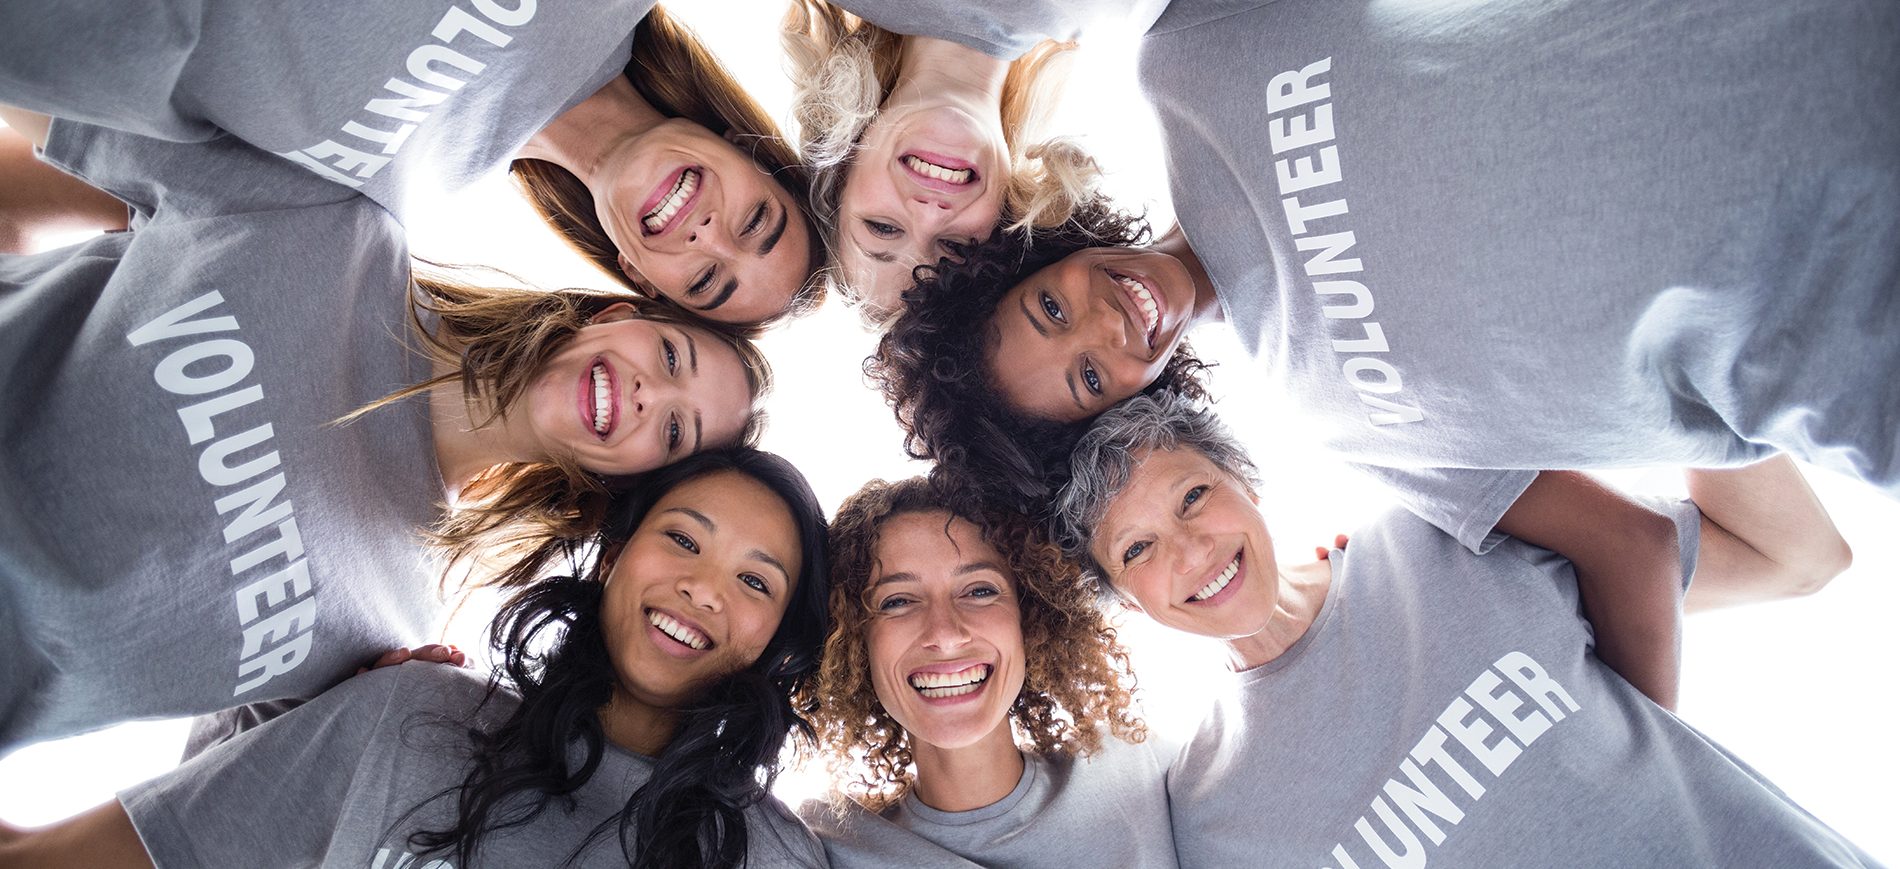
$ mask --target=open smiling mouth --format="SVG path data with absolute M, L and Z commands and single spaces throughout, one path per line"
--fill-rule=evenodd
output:
M 699 185 L 701 173 L 695 168 L 686 168 L 681 171 L 672 188 L 651 211 L 641 217 L 642 228 L 647 235 L 655 235 L 664 231 L 692 198 Z
M 590 369 L 589 378 L 592 390 L 591 415 L 592 430 L 600 440 L 605 441 L 616 425 L 618 407 L 613 395 L 614 380 L 611 372 L 604 360 L 597 358 Z
M 667 637 L 693 650 L 702 651 L 711 648 L 712 643 L 706 635 L 657 610 L 649 610 L 647 614 L 650 623 Z
M 1236 552 L 1235 556 L 1221 573 L 1190 597 L 1188 602 L 1198 602 L 1203 601 L 1217 594 L 1228 586 L 1237 575 L 1242 559 L 1242 553 Z
M 975 170 L 970 168 L 954 169 L 931 162 L 913 154 L 903 156 L 902 161 L 906 167 L 923 176 L 952 184 L 962 185 L 972 182 L 975 178 Z
M 927 699 L 942 699 L 966 695 L 979 690 L 989 677 L 992 669 L 990 664 L 977 664 L 951 673 L 916 673 L 909 677 L 909 684 Z
M 1108 271 L 1109 276 L 1122 286 L 1125 291 L 1130 295 L 1141 312 L 1145 322 L 1144 336 L 1149 349 L 1154 349 L 1161 316 L 1161 308 L 1152 290 L 1142 280 L 1114 271 Z

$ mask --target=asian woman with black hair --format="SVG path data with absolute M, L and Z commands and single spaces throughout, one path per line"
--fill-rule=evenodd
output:
M 488 682 L 457 668 L 414 663 L 369 673 L 79 818 L 38 832 L 6 831 L 0 866 L 393 865 L 436 858 L 448 865 L 551 865 L 665 867 L 824 866 L 818 843 L 767 794 L 786 736 L 805 728 L 790 699 L 814 670 L 826 622 L 825 527 L 821 510 L 801 474 L 776 456 L 741 448 L 700 454 L 642 478 L 592 533 L 545 543 L 566 548 L 584 568 L 577 577 L 548 579 L 520 589 L 490 625 L 498 670 Z

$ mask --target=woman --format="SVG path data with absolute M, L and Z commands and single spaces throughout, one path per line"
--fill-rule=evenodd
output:
M 465 5 L 264 3 L 179 0 L 112 15 L 55 3 L 10 4 L 0 22 L 0 103 L 175 141 L 202 141 L 226 132 L 368 196 L 403 218 L 420 195 L 465 185 L 512 159 L 528 159 L 519 168 L 530 198 L 583 253 L 635 289 L 717 322 L 753 326 L 779 317 L 796 303 L 815 304 L 821 246 L 804 217 L 805 173 L 768 118 L 693 37 L 647 0 L 571 6 L 482 0 Z
M 701 448 L 736 443 L 753 428 L 752 399 L 767 381 L 756 350 L 675 320 L 636 317 L 635 300 L 573 294 L 510 294 L 425 282 L 433 361 L 406 342 L 410 277 L 398 227 L 373 202 L 226 137 L 199 144 L 170 143 L 60 120 L 51 125 L 43 153 L 133 208 L 135 229 L 36 257 L 0 257 L 0 406 L 9 407 L 0 536 L 0 643 L 10 664 L 0 676 L 0 745 L 81 732 L 127 718 L 202 714 L 252 702 L 313 697 L 383 650 L 429 640 L 444 612 L 419 531 L 435 525 L 445 496 L 465 506 L 440 531 L 456 557 L 548 524 L 597 521 L 604 476 L 651 469 Z M 333 420 L 416 382 L 428 388 L 430 404 L 402 403 L 338 427 Z
M 819 845 L 766 794 L 787 734 L 803 726 L 789 699 L 814 668 L 825 621 L 824 517 L 802 475 L 775 455 L 742 449 L 704 453 L 654 473 L 619 505 L 605 526 L 568 544 L 600 552 L 584 578 L 555 578 L 520 590 L 493 622 L 490 636 L 501 663 L 488 685 L 457 668 L 412 663 L 354 678 L 305 706 L 63 825 L 29 834 L 7 830 L 0 865 L 396 865 L 440 859 L 450 865 L 823 866 Z
M 838 801 L 809 803 L 800 813 L 820 833 L 833 867 L 908 865 L 1056 866 L 1073 864 L 1077 852 L 1121 854 L 1124 865 L 1159 866 L 1174 863 L 1160 780 L 1163 763 L 1143 740 L 1146 732 L 1132 710 L 1131 679 L 1113 630 L 1090 608 L 1073 566 L 1025 517 L 969 510 L 922 477 L 891 484 L 875 480 L 846 501 L 833 526 L 832 631 L 826 640 L 823 665 L 807 696 L 821 745 L 842 782 Z
M 1022 229 L 1060 223 L 1093 180 L 1096 167 L 1082 152 L 1061 141 L 1042 141 L 1040 130 L 1064 78 L 1063 52 L 1072 46 L 1042 39 L 1041 32 L 1065 38 L 1077 28 L 1072 10 L 1021 9 L 1004 21 L 994 13 L 911 4 L 852 2 L 850 11 L 822 0 L 796 0 L 786 15 L 782 36 L 797 88 L 793 109 L 802 130 L 804 157 L 813 170 L 813 211 L 837 266 L 836 282 L 869 323 L 884 324 L 900 310 L 899 294 L 910 286 L 912 269 L 991 236 L 1001 221 Z
M 1871 859 L 1793 804 L 1771 784 L 1647 698 L 1592 655 L 1593 627 L 1578 611 L 1598 590 L 1579 582 L 1561 556 L 1514 540 L 1481 558 L 1410 514 L 1392 513 L 1353 533 L 1350 547 L 1314 564 L 1281 565 L 1261 515 L 1245 453 L 1210 414 L 1173 395 L 1134 398 L 1099 419 L 1078 448 L 1058 512 L 1063 530 L 1104 595 L 1169 627 L 1220 640 L 1228 650 L 1235 683 L 1174 763 L 1168 777 L 1175 845 L 1183 866 L 1492 864 L 1531 865 L 1872 865 Z M 1680 566 L 1669 587 L 1678 597 L 1690 578 L 1746 583 L 1765 574 L 1828 575 L 1845 567 L 1848 549 L 1790 461 L 1784 457 L 1743 469 L 1689 472 L 1691 501 L 1669 507 L 1680 533 Z

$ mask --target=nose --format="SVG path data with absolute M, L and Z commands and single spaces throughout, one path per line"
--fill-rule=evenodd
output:
M 1125 313 L 1114 298 L 1091 295 L 1083 296 L 1089 299 L 1089 303 L 1083 306 L 1087 318 L 1077 331 L 1090 337 L 1092 346 L 1106 349 L 1121 350 L 1128 344 L 1129 337 Z
M 672 378 L 642 373 L 633 378 L 631 391 L 628 398 L 637 418 L 644 418 L 649 409 L 663 408 L 679 399 L 681 390 Z
M 1172 567 L 1176 575 L 1198 574 L 1212 563 L 1214 554 L 1214 542 L 1211 536 L 1190 530 L 1181 530 L 1170 536 L 1168 548 L 1173 552 Z
M 716 214 L 710 212 L 699 220 L 697 224 L 688 229 L 687 242 L 711 254 L 723 254 L 730 257 L 735 251 L 730 233 L 726 231 L 724 224 L 716 219 Z
M 937 605 L 929 607 L 925 628 L 924 643 L 926 648 L 938 650 L 954 650 L 970 642 L 971 636 L 963 620 L 962 615 L 954 605 Z
M 719 574 L 712 565 L 705 563 L 705 559 L 697 559 L 691 567 L 682 573 L 676 582 L 676 589 L 681 598 L 685 600 L 690 608 L 716 614 L 723 609 L 723 596 L 720 591 L 722 585 L 719 581 Z

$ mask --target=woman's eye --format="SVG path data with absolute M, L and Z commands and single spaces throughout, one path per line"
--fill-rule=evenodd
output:
M 672 416 L 668 418 L 666 429 L 666 442 L 669 453 L 678 448 L 683 439 L 682 434 L 682 427 L 677 416 Z
M 695 554 L 699 554 L 699 549 L 693 539 L 683 533 L 670 531 L 665 533 L 673 542 L 681 548 Z
M 1067 323 L 1066 319 L 1060 306 L 1048 293 L 1041 293 L 1040 299 L 1044 314 L 1057 323 Z
M 1190 507 L 1197 503 L 1208 491 L 1210 487 L 1205 485 L 1199 485 L 1192 488 L 1186 492 L 1183 498 L 1183 507 Z
M 755 574 L 740 574 L 740 579 L 746 584 L 756 591 L 769 595 L 770 591 L 769 586 L 763 578 Z
M 742 232 L 743 235 L 752 235 L 764 224 L 768 205 L 762 200 L 755 209 L 747 224 Z
M 878 603 L 876 608 L 882 612 L 889 612 L 901 609 L 909 605 L 909 599 L 901 596 L 893 596 L 886 598 Z
M 894 225 L 874 220 L 867 219 L 862 222 L 874 236 L 884 239 L 894 238 L 902 234 L 902 230 Z
M 687 288 L 688 295 L 698 295 L 710 288 L 715 276 L 716 268 L 709 267 Z
M 678 358 L 675 346 L 670 340 L 662 338 L 663 359 L 665 367 L 670 374 L 678 374 Z
M 1098 396 L 1103 393 L 1102 381 L 1098 372 L 1090 365 L 1085 363 L 1082 372 L 1082 378 L 1090 392 Z
M 1149 543 L 1145 541 L 1133 543 L 1125 550 L 1122 561 L 1125 565 L 1138 557 L 1148 548 Z
M 985 585 L 973 587 L 965 593 L 969 596 L 980 598 L 991 598 L 999 595 L 1000 591 L 993 587 Z

